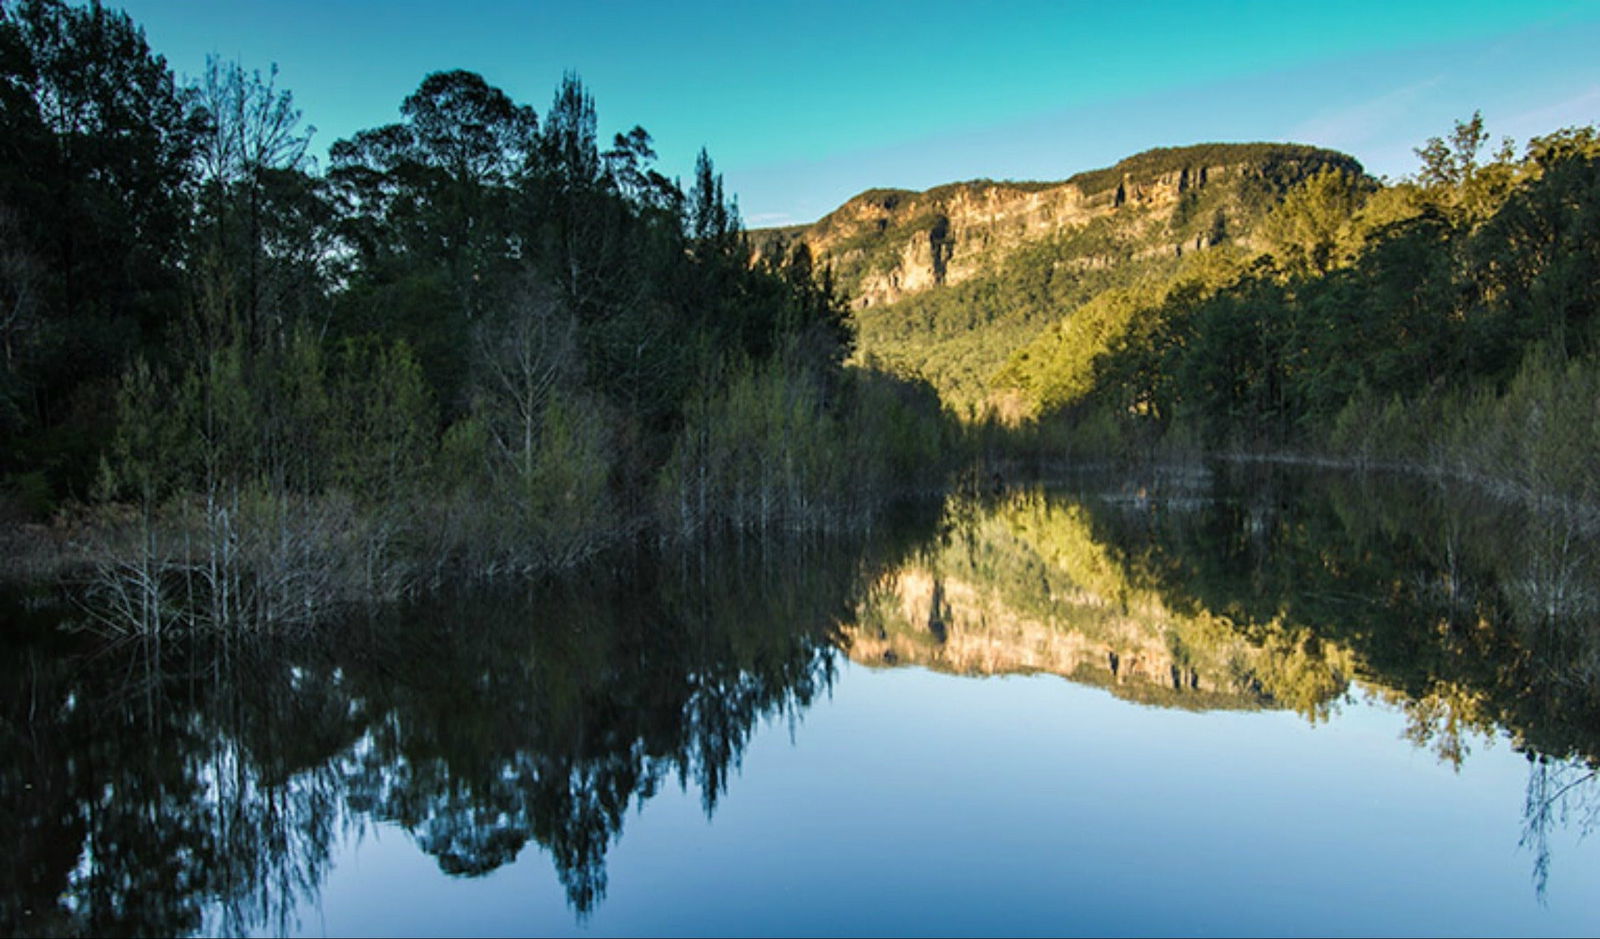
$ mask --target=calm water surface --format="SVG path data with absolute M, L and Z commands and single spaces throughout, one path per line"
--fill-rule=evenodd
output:
M 1600 840 L 1583 838 L 1600 814 L 1600 599 L 1594 539 L 1571 517 L 1510 511 L 1415 483 L 1234 467 L 1209 474 L 988 494 L 909 511 L 868 539 L 778 548 L 730 544 L 688 556 L 627 558 L 559 584 L 470 590 L 342 623 L 316 643 L 106 647 L 47 637 L 48 605 L 14 597 L 0 617 L 37 638 L 5 649 L 0 830 L 10 848 L 0 881 L 0 932 L 30 934 L 1285 934 L 1596 934 L 1600 925 Z

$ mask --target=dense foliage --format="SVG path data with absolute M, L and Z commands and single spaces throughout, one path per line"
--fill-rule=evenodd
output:
M 1022 398 L 1045 423 L 1090 432 L 1097 441 L 1126 449 L 1164 440 L 1214 449 L 1313 449 L 1409 463 L 1421 461 L 1523 490 L 1594 494 L 1593 455 L 1600 255 L 1593 233 L 1600 229 L 1600 144 L 1592 127 L 1563 130 L 1531 141 L 1519 159 L 1507 141 L 1492 159 L 1480 158 L 1487 135 L 1476 116 L 1418 150 L 1424 164 L 1416 179 L 1385 188 L 1337 170 L 1317 174 L 1289 193 L 1256 230 L 1257 252 L 1201 253 L 1167 276 L 1093 297 L 1011 360 L 996 385 Z
M 125 507 L 130 524 L 99 524 L 110 621 L 214 623 L 313 619 L 331 597 L 408 589 L 450 571 L 527 571 L 569 564 L 637 530 L 854 525 L 870 517 L 869 483 L 900 487 L 935 466 L 939 411 L 933 399 L 841 368 L 853 340 L 841 300 L 802 246 L 752 258 L 736 207 L 704 151 L 687 189 L 654 169 L 650 134 L 636 126 L 603 145 L 592 100 L 575 74 L 565 76 L 543 116 L 467 70 L 430 73 L 400 105 L 400 120 L 335 142 L 325 174 L 307 156 L 311 131 L 276 77 L 213 59 L 201 77 L 179 84 L 127 15 L 48 0 L 0 4 L 0 298 L 0 469 L 7 515 L 40 517 L 69 500 Z M 732 449 L 761 464 L 802 450 L 816 471 L 733 481 L 722 468 Z M 897 456 L 863 433 L 878 406 L 924 427 Z

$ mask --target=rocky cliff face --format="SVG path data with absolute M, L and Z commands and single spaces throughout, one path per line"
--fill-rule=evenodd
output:
M 1150 151 L 1131 157 L 1110 168 L 1051 183 L 975 181 L 946 185 L 925 191 L 871 190 L 855 197 L 813 225 L 783 232 L 792 241 L 804 241 L 819 264 L 830 264 L 855 308 L 881 306 L 930 288 L 953 285 L 993 269 L 1014 252 L 1038 240 L 1079 229 L 1098 219 L 1110 219 L 1122 240 L 1139 243 L 1139 253 L 1156 255 L 1203 249 L 1233 229 L 1244 231 L 1239 222 L 1273 201 L 1272 195 L 1327 165 L 1360 172 L 1354 159 L 1334 152 L 1290 145 L 1212 145 Z M 1185 217 L 1204 193 L 1213 211 L 1203 218 Z M 1091 255 L 1067 260 L 1087 268 L 1112 262 Z M 752 240 L 760 248 L 768 240 L 757 230 Z

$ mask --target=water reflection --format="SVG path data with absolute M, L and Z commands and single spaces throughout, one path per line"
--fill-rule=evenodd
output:
M 606 892 L 605 854 L 620 834 L 626 812 L 670 781 L 696 789 L 711 813 L 758 722 L 805 709 L 834 680 L 841 623 L 855 606 L 862 565 L 892 563 L 893 542 L 729 551 L 694 558 L 632 559 L 615 570 L 517 592 L 471 591 L 340 626 L 318 644 L 93 649 L 55 641 L 23 648 L 4 663 L 6 756 L 0 760 L 0 836 L 16 847 L 0 888 L 0 920 L 27 934 L 236 934 L 256 927 L 287 931 L 296 906 L 326 879 L 330 849 L 345 827 L 397 822 L 446 874 L 472 876 L 506 865 L 532 842 L 550 855 L 575 912 L 590 911 Z
M 631 811 L 671 784 L 693 789 L 710 815 L 761 722 L 796 717 L 833 686 L 841 654 L 875 668 L 911 665 L 966 675 L 1053 673 L 1144 705 L 1201 711 L 1287 709 L 1320 723 L 1358 695 L 1403 711 L 1410 741 L 1459 766 L 1481 742 L 1504 736 L 1530 761 L 1523 834 L 1540 890 L 1551 866 L 1550 833 L 1600 820 L 1600 638 L 1594 533 L 1575 517 L 1515 511 L 1408 482 L 1234 467 L 1200 477 L 1082 483 L 1078 488 L 958 500 L 863 543 L 758 548 L 734 545 L 693 557 L 631 558 L 573 580 L 514 590 L 466 590 L 338 625 L 316 645 L 103 648 L 66 640 L 44 627 L 46 603 L 13 601 L 0 618 L 33 638 L 0 659 L 4 730 L 0 762 L 0 836 L 13 848 L 0 872 L 0 922 L 23 934 L 228 933 L 292 928 L 296 910 L 324 884 L 339 840 L 377 822 L 399 825 L 445 874 L 470 877 L 494 871 L 532 849 L 547 855 L 580 918 L 604 899 L 607 857 Z
M 1048 492 L 1034 490 L 948 509 L 942 533 L 875 582 L 848 633 L 852 657 L 865 664 L 913 664 L 963 674 L 1051 672 L 1146 704 L 1197 709 L 1291 708 L 1313 722 L 1327 719 L 1356 690 L 1406 709 L 1414 742 L 1455 763 L 1467 756 L 1470 735 L 1505 731 L 1519 750 L 1590 762 L 1600 750 L 1600 625 L 1596 539 L 1577 518 L 1538 515 L 1404 480 L 1233 466 L 1196 478 L 1174 477 Z

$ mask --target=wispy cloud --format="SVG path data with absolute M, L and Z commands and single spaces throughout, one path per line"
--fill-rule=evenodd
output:
M 1346 150 L 1354 150 L 1378 140 L 1390 137 L 1399 129 L 1408 134 L 1415 132 L 1412 126 L 1420 101 L 1444 82 L 1444 76 L 1438 75 L 1378 95 L 1365 100 L 1324 111 L 1294 126 L 1290 132 L 1293 139 Z
M 1497 134 L 1507 134 L 1519 139 L 1549 132 L 1560 127 L 1591 124 L 1600 121 L 1600 85 L 1590 85 L 1587 89 L 1555 103 L 1522 111 L 1502 117 L 1494 123 L 1500 126 L 1490 127 Z

